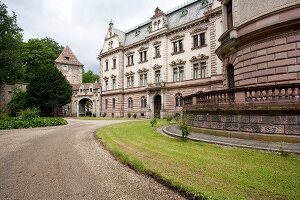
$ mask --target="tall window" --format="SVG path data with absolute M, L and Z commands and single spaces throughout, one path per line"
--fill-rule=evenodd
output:
M 232 0 L 229 0 L 227 4 L 227 28 L 229 29 L 233 27 L 233 22 L 232 7 Z
M 206 78 L 206 62 L 201 62 L 201 78 Z
M 131 88 L 134 87 L 134 76 L 128 76 L 127 79 L 127 88 Z
M 147 60 L 147 51 L 144 51 L 139 53 L 140 55 L 140 62 L 146 62 Z
M 199 77 L 199 64 L 197 63 L 195 64 L 193 64 L 193 77 L 194 79 L 198 79 Z
M 160 29 L 160 26 L 161 22 L 162 21 L 158 20 L 157 27 L 157 29 Z
M 93 87 L 91 85 L 89 88 L 89 92 L 93 92 Z
M 116 89 L 116 79 L 114 79 L 116 78 L 112 79 L 112 89 Z
M 160 70 L 156 70 L 158 71 L 155 71 L 155 83 L 159 83 L 160 81 Z
M 128 99 L 128 108 L 133 108 L 133 100 L 130 96 Z
M 176 82 L 177 80 L 177 68 L 173 68 L 173 82 Z
M 173 42 L 173 53 L 176 53 L 183 52 L 183 40 L 178 40 L 180 41 Z
M 155 58 L 162 56 L 160 54 L 160 46 L 155 46 Z
M 147 100 L 143 95 L 141 98 L 141 108 L 146 108 L 147 104 Z
M 116 67 L 116 59 L 114 57 L 113 62 L 113 69 L 117 68 Z
M 108 109 L 108 99 L 105 99 L 105 109 Z
M 183 105 L 183 99 L 182 94 L 178 93 L 177 95 L 176 93 L 175 99 L 175 103 L 176 107 L 182 107 Z
M 193 47 L 195 48 L 200 47 L 205 45 L 205 33 L 200 33 L 200 34 L 193 36 Z
M 108 61 L 106 61 L 105 64 L 105 71 L 108 71 Z
M 108 88 L 108 80 L 105 80 L 105 89 L 107 92 Z
M 227 73 L 228 87 L 229 89 L 233 89 L 235 87 L 234 72 L 234 66 L 231 64 L 227 66 Z
M 179 69 L 179 81 L 182 81 L 184 78 L 184 68 L 182 67 L 177 68 Z
M 129 55 L 131 56 L 127 56 L 128 67 L 129 66 L 134 65 L 133 60 L 133 55 Z
M 114 97 L 112 100 L 112 109 L 116 109 L 115 108 L 116 101 Z
M 184 77 L 184 70 L 183 66 L 178 67 L 174 68 L 173 69 L 173 82 L 180 81 L 182 81 Z

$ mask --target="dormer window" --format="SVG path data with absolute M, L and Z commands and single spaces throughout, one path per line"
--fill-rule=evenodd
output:
M 69 60 L 69 56 L 65 56 L 65 59 Z
M 158 20 L 157 27 L 157 29 L 160 29 L 160 26 L 161 22 L 162 21 Z
M 135 32 L 135 36 L 141 35 L 140 34 L 140 30 L 138 30 Z
M 187 15 L 188 14 L 188 10 L 187 9 L 183 9 L 181 12 L 181 17 L 183 17 Z
M 82 93 L 83 91 L 84 86 L 82 84 L 79 89 L 79 92 Z
M 93 92 L 93 87 L 91 85 L 89 88 L 89 92 Z
M 68 71 L 68 65 L 63 65 L 62 68 L 63 71 Z

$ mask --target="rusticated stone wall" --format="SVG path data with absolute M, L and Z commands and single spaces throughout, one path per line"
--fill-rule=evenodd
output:
M 300 114 L 293 114 L 289 115 L 285 114 L 274 115 L 254 114 L 249 113 L 245 114 L 234 114 L 223 112 L 225 113 L 204 112 L 196 111 L 192 112 L 186 111 L 184 116 L 186 121 L 189 126 L 200 128 L 212 129 L 232 131 L 246 132 L 274 134 L 300 135 Z

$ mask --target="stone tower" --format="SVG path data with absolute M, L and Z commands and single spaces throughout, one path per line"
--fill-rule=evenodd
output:
M 55 63 L 56 67 L 60 70 L 65 77 L 66 77 L 70 84 L 81 84 L 82 82 L 83 65 L 77 58 L 68 45 L 63 49 L 63 50 L 59 56 L 55 61 Z

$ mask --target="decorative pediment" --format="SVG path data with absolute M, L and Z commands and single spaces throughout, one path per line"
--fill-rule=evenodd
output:
M 157 7 L 155 10 L 154 15 L 150 18 L 153 19 L 157 18 L 161 16 L 165 16 L 165 14 Z
M 193 56 L 190 60 L 190 62 L 195 62 L 201 60 L 205 60 L 209 58 L 210 57 L 203 54 L 199 54 L 198 56 Z
M 173 66 L 183 65 L 187 62 L 180 59 L 175 60 L 177 61 L 172 61 L 170 64 L 170 66 L 174 67 Z
M 156 70 L 162 68 L 162 65 L 155 64 L 152 68 L 154 69 L 152 70 Z
M 116 78 L 116 75 L 113 75 L 112 73 L 111 77 L 112 79 Z
M 161 41 L 155 41 L 153 44 L 153 46 L 156 46 L 161 44 Z
M 178 40 L 182 38 L 184 38 L 185 34 L 179 34 L 174 36 L 169 40 L 173 41 Z
M 196 34 L 207 30 L 207 27 L 199 27 L 197 28 L 192 30 L 190 33 L 190 34 L 194 35 L 192 34 Z
M 129 51 L 124 54 L 127 56 L 134 54 L 134 52 L 133 51 Z
M 126 71 L 125 76 L 131 76 L 135 74 L 134 72 L 130 71 L 128 72 L 127 73 Z
M 138 49 L 138 52 L 142 52 L 143 51 L 148 50 L 148 47 L 142 47 Z
M 143 68 L 141 70 L 140 68 L 137 72 L 140 74 L 145 73 L 149 71 L 149 69 Z
M 110 78 L 106 76 L 102 79 L 107 80 Z

